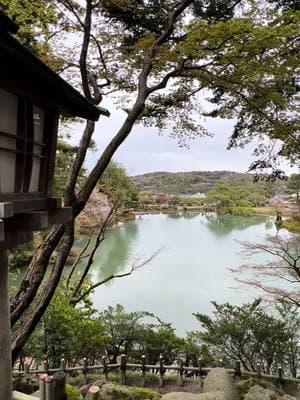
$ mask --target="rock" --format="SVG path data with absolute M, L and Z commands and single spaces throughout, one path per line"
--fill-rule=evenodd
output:
M 279 400 L 280 397 L 273 391 L 269 389 L 265 389 L 262 387 L 258 385 L 255 385 L 250 388 L 249 392 L 245 395 L 244 400 Z
M 277 393 L 273 390 L 264 388 L 258 385 L 255 385 L 250 388 L 249 392 L 245 395 L 244 400 L 296 400 L 295 398 L 287 395 L 282 396 Z
M 201 394 L 198 399 L 201 400 L 228 400 L 228 398 L 225 392 L 221 391 L 217 391 L 215 392 L 209 392 Z
M 33 393 L 34 391 L 38 390 L 39 386 L 38 381 L 35 377 L 32 376 L 28 378 L 26 377 L 19 377 L 13 380 L 13 390 L 24 393 L 29 394 Z
M 110 383 L 106 383 L 103 381 L 96 381 L 89 385 L 85 385 L 80 389 L 81 395 L 81 399 L 85 399 L 88 390 L 90 386 L 97 386 L 101 389 L 100 396 L 101 400 L 160 400 L 161 395 L 153 390 L 135 387 L 130 387 L 122 386 Z
M 191 393 L 186 392 L 171 392 L 173 393 L 168 393 L 162 396 L 161 400 L 198 400 L 200 395 Z
M 161 398 L 161 394 L 150 389 L 137 387 L 130 387 L 130 391 L 133 392 L 134 398 L 136 400 L 160 400 Z
M 233 380 L 227 371 L 223 368 L 213 368 L 208 374 L 204 381 L 203 391 L 204 393 L 211 392 L 221 392 L 225 393 L 224 400 L 238 400 L 237 392 L 233 384 Z
M 213 392 L 209 392 L 200 394 L 196 394 L 184 392 L 175 392 L 166 394 L 162 396 L 161 400 L 225 400 L 229 399 L 226 396 L 225 392 L 220 391 L 217 391 Z
M 131 392 L 129 388 L 109 383 L 106 384 L 101 387 L 101 393 L 100 398 L 103 400 L 134 400 L 134 396 L 132 392 Z

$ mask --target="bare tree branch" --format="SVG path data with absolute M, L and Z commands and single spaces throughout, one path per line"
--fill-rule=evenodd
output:
M 162 249 L 163 248 L 160 248 L 154 253 L 149 257 L 141 262 L 137 263 L 137 262 L 133 263 L 129 271 L 121 274 L 113 274 L 102 280 L 92 285 L 82 294 L 72 302 L 74 305 L 78 303 L 88 296 L 93 290 L 102 285 L 116 278 L 121 278 L 129 276 L 134 272 L 138 270 L 144 266 L 148 264 L 159 254 Z
M 280 235 L 273 236 L 267 235 L 264 242 L 255 243 L 245 242 L 239 242 L 243 248 L 241 254 L 250 259 L 257 254 L 269 254 L 273 258 L 261 264 L 244 264 L 229 270 L 234 274 L 241 277 L 235 277 L 236 281 L 245 285 L 254 287 L 267 293 L 274 298 L 282 298 L 299 306 L 300 304 L 300 259 L 299 255 L 300 243 L 299 237 L 295 236 L 290 238 L 280 237 Z M 280 283 L 274 287 L 274 279 Z
M 77 284 L 71 296 L 71 299 L 70 303 L 73 304 L 73 300 L 72 299 L 78 297 L 80 294 L 81 289 L 85 279 L 92 265 L 94 260 L 94 256 L 100 245 L 104 239 L 104 233 L 107 226 L 109 222 L 110 221 L 114 211 L 113 207 L 112 207 L 103 222 L 99 232 L 96 238 L 95 243 L 87 262 L 85 267 Z

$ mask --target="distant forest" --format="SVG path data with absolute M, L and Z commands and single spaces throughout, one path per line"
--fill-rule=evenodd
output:
M 254 182 L 254 174 L 241 173 L 229 171 L 192 171 L 190 172 L 178 172 L 174 173 L 168 172 L 154 172 L 133 176 L 132 179 L 139 191 L 163 192 L 168 194 L 179 195 L 192 195 L 198 193 L 207 193 L 218 181 L 223 180 L 233 185 L 250 187 L 254 184 L 257 189 L 259 187 L 267 191 L 269 196 L 285 191 L 286 187 L 286 183 L 282 181 L 268 182 L 261 180 Z

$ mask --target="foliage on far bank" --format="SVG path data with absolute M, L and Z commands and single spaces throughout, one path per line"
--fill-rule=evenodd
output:
M 265 195 L 264 195 L 258 191 L 250 191 L 243 187 L 232 185 L 228 183 L 223 181 L 219 181 L 207 194 L 205 201 L 206 205 L 211 208 L 218 212 L 228 213 L 234 215 L 243 215 L 247 216 L 252 214 L 252 207 L 263 204 L 267 200 Z
M 280 228 L 284 228 L 290 231 L 290 232 L 299 233 L 300 233 L 300 221 L 297 219 L 284 219 L 281 224 L 280 227 Z
M 197 193 L 206 193 L 213 188 L 216 183 L 221 180 L 226 182 L 231 185 L 242 186 L 249 189 L 258 191 L 268 197 L 272 197 L 277 191 L 285 190 L 286 186 L 285 181 L 269 182 L 262 180 L 254 183 L 254 175 L 252 174 L 241 173 L 232 171 L 198 171 L 176 172 L 169 172 L 152 172 L 140 175 L 133 176 L 132 178 L 137 187 L 140 191 L 159 192 L 163 192 L 169 195 L 193 195 Z

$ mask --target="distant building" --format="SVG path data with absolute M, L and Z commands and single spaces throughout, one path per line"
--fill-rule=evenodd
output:
M 202 199 L 206 198 L 206 194 L 205 193 L 201 193 L 199 192 L 195 194 L 190 194 L 180 195 L 180 197 L 187 198 L 191 198 Z

